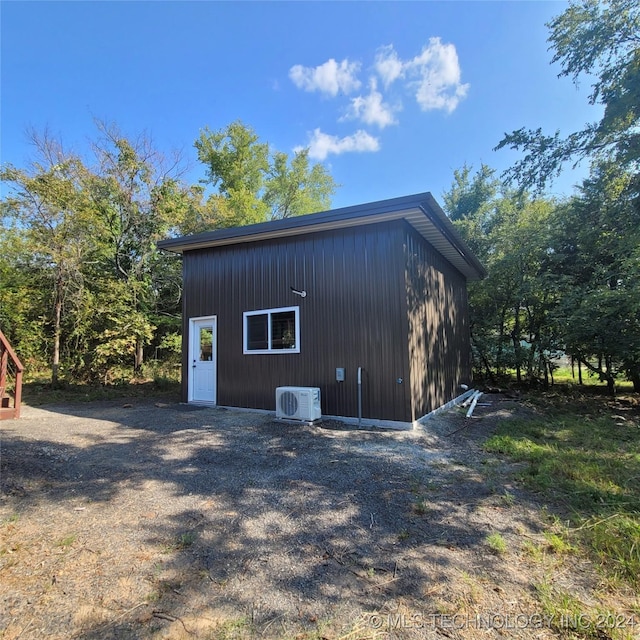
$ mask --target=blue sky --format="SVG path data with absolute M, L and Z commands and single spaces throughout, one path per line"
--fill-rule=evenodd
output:
M 180 149 L 194 163 L 187 177 L 194 182 L 205 175 L 192 145 L 202 128 L 220 129 L 239 118 L 274 148 L 289 153 L 299 147 L 310 146 L 312 156 L 327 167 L 340 186 L 332 202 L 339 207 L 430 190 L 438 200 L 464 162 L 477 168 L 482 162 L 503 171 L 518 155 L 511 151 L 491 151 L 505 133 L 521 127 L 541 127 L 566 134 L 599 117 L 599 108 L 588 106 L 589 80 L 576 89 L 569 78 L 558 79 L 559 66 L 550 64 L 545 22 L 566 9 L 566 2 L 112 2 L 1 2 L 1 161 L 24 167 L 31 152 L 25 129 L 46 127 L 69 147 L 85 153 L 88 139 L 96 136 L 94 117 L 116 123 L 131 137 L 146 129 L 162 150 Z M 552 187 L 553 194 L 567 194 L 588 168 L 584 166 L 575 172 L 568 172 Z

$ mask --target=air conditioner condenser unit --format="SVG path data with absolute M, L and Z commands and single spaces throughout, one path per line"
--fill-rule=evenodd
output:
M 315 387 L 278 387 L 276 390 L 276 417 L 280 419 L 291 420 L 295 420 L 309 422 L 321 419 L 320 393 L 320 389 Z

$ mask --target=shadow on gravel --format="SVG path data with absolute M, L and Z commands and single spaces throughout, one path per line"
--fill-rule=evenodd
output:
M 252 629 L 282 635 L 281 621 L 287 621 L 288 629 L 313 627 L 320 620 L 350 606 L 354 616 L 383 607 L 390 599 L 407 598 L 423 602 L 433 581 L 445 579 L 456 552 L 479 550 L 488 531 L 474 524 L 473 515 L 497 490 L 471 468 L 451 462 L 437 445 L 451 447 L 451 442 L 405 434 L 279 424 L 259 414 L 139 402 L 125 409 L 121 402 L 44 408 L 2 430 L 1 487 L 6 507 L 22 514 L 45 503 L 80 497 L 90 502 L 116 502 L 125 483 L 128 491 L 148 491 L 149 482 L 158 483 L 166 499 L 189 498 L 192 504 L 145 525 L 145 542 L 152 548 L 165 550 L 153 581 L 157 598 L 151 608 L 157 624 L 186 619 L 212 607 L 243 613 Z M 84 639 L 141 637 L 140 609 L 129 617 L 73 635 Z

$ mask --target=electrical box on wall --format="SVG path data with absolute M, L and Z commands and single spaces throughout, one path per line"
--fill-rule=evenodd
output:
M 336 381 L 339 382 L 343 382 L 345 379 L 345 368 L 336 368 Z

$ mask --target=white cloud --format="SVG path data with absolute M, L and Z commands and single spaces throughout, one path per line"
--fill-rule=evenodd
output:
M 311 92 L 316 91 L 330 95 L 335 96 L 340 92 L 347 94 L 359 88 L 361 84 L 357 77 L 361 64 L 357 62 L 350 62 L 346 58 L 339 63 L 332 58 L 323 64 L 316 67 L 305 67 L 301 65 L 294 65 L 289 71 L 289 77 L 298 88 Z
M 370 92 L 367 96 L 360 96 L 353 98 L 345 116 L 342 120 L 347 119 L 357 119 L 369 125 L 375 125 L 382 129 L 390 125 L 397 124 L 394 114 L 394 109 L 388 104 L 383 102 L 383 97 L 381 93 L 377 91 L 377 85 L 375 79 L 371 79 Z
M 451 113 L 467 95 L 470 85 L 462 83 L 460 66 L 455 45 L 448 43 L 443 43 L 439 37 L 431 37 L 419 54 L 410 59 L 402 60 L 391 44 L 381 47 L 377 50 L 370 75 L 368 94 L 344 99 L 347 104 L 339 121 L 356 120 L 368 126 L 375 126 L 381 129 L 397 124 L 396 114 L 402 109 L 399 91 L 411 92 L 422 111 L 441 110 Z M 316 91 L 334 97 L 341 93 L 345 96 L 358 90 L 362 84 L 357 77 L 362 64 L 345 59 L 339 62 L 332 58 L 317 67 L 292 66 L 289 71 L 289 77 L 297 88 L 310 92 Z M 309 137 L 309 158 L 323 162 L 328 156 L 352 152 L 377 152 L 380 148 L 380 140 L 363 129 L 344 137 L 327 134 L 316 128 Z M 385 101 L 384 93 L 393 92 L 393 102 Z M 380 83 L 382 90 L 377 89 Z
M 409 60 L 402 60 L 392 45 L 381 47 L 376 54 L 374 69 L 386 88 L 399 79 L 404 80 L 407 88 L 413 92 L 420 108 L 424 111 L 441 109 L 451 113 L 467 95 L 469 84 L 461 84 L 461 72 L 456 47 L 452 44 L 443 44 L 440 38 L 432 37 L 420 54 Z
M 324 133 L 317 127 L 313 132 L 309 144 L 309 158 L 316 160 L 323 161 L 331 154 L 339 155 L 348 152 L 374 152 L 380 150 L 380 144 L 378 139 L 363 130 L 358 130 L 352 135 L 341 138 L 340 137 Z
M 389 88 L 387 87 L 403 74 L 403 63 L 398 56 L 392 45 L 387 45 L 378 49 L 375 60 L 374 67 L 383 82 L 385 88 Z
M 466 97 L 470 84 L 461 84 L 461 72 L 457 52 L 453 44 L 442 44 L 440 38 L 435 37 L 429 39 L 429 44 L 425 46 L 420 54 L 404 64 L 406 76 L 410 79 L 409 86 L 414 89 L 417 102 L 423 111 L 442 109 L 450 113 L 457 107 L 460 101 Z

